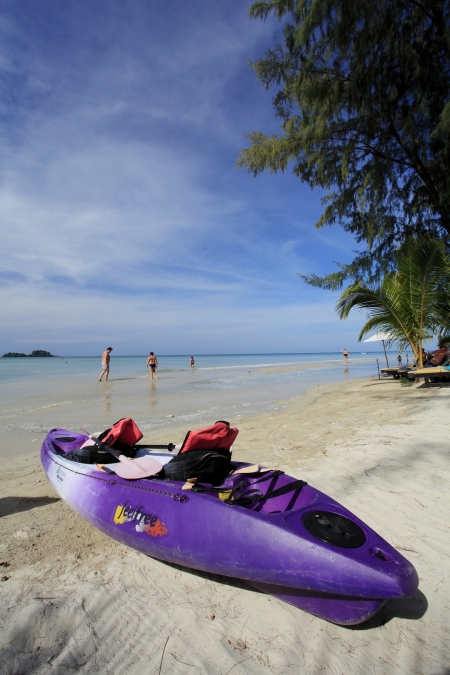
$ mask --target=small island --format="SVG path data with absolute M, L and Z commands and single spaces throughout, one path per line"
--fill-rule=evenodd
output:
M 44 350 L 35 350 L 28 354 L 23 353 L 9 352 L 3 355 L 2 358 L 6 358 L 29 357 L 53 357 L 55 356 L 48 351 Z

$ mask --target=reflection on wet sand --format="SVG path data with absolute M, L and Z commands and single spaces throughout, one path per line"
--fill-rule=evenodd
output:
M 154 407 L 157 403 L 157 399 L 156 382 L 155 380 L 150 380 L 149 401 L 150 407 Z
M 105 429 L 122 417 L 131 417 L 139 422 L 139 426 L 144 433 L 149 429 L 195 425 L 207 426 L 217 419 L 228 419 L 239 409 L 244 416 L 279 409 L 280 403 L 300 394 L 313 386 L 344 379 L 348 380 L 377 374 L 375 364 L 368 359 L 361 363 L 355 362 L 342 373 L 343 362 L 324 362 L 287 365 L 235 368 L 163 371 L 160 377 L 152 382 L 144 375 L 126 377 L 119 372 L 119 377 L 107 382 L 95 383 L 88 372 L 79 374 L 78 378 L 68 381 L 56 378 L 38 380 L 28 377 L 15 383 L 12 397 L 9 386 L 5 388 L 2 402 L 0 455 L 8 456 L 14 447 L 14 453 L 32 450 L 36 443 L 38 430 L 58 427 L 69 430 L 77 430 L 81 425 L 96 432 Z
M 111 400 L 110 391 L 106 389 L 103 393 L 103 406 L 104 412 L 109 413 L 111 408 Z

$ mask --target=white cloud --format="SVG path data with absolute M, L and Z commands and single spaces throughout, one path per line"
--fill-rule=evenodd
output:
M 4 317 L 0 330 L 2 345 L 77 345 L 87 353 L 113 338 L 130 354 L 144 348 L 149 334 L 169 351 L 277 351 L 316 348 L 321 330 L 325 335 L 336 322 L 332 300 L 301 284 L 294 273 L 313 271 L 315 262 L 324 258 L 324 240 L 311 229 L 317 212 L 316 196 L 308 202 L 309 189 L 286 177 L 253 179 L 232 170 L 238 148 L 245 143 L 242 134 L 272 119 L 269 100 L 255 83 L 255 104 L 243 106 L 240 97 L 255 79 L 247 69 L 247 60 L 261 40 L 270 45 L 275 23 L 248 22 L 245 7 L 228 4 L 221 14 L 211 5 L 201 4 L 202 16 L 185 5 L 173 17 L 164 5 L 124 4 L 97 5 L 97 15 L 88 3 L 82 3 L 74 16 L 65 4 L 55 11 L 52 40 L 31 21 L 0 20 L 5 51 L 0 58 L 0 70 L 6 76 L 3 99 L 9 122 L 3 128 L 4 150 L 0 173 L 0 204 L 2 268 L 0 295 Z M 12 73 L 15 88 L 7 84 Z
M 208 352 L 225 352 L 306 351 L 312 338 L 325 349 L 330 349 L 329 338 L 320 338 L 333 330 L 334 338 L 349 331 L 353 322 L 339 322 L 329 301 L 320 304 L 294 303 L 271 307 L 253 307 L 246 302 L 240 302 L 226 293 L 213 294 L 201 299 L 171 298 L 170 302 L 154 293 L 127 297 L 84 289 L 77 291 L 59 289 L 42 285 L 17 284 L 12 288 L 0 288 L 0 303 L 2 307 L 3 325 L 8 327 L 7 336 L 0 336 L 0 347 L 6 352 L 10 345 L 18 347 L 28 345 L 33 348 L 63 346 L 55 352 L 66 354 L 93 353 L 106 343 L 114 343 L 115 353 L 145 353 L 150 342 L 159 353 Z

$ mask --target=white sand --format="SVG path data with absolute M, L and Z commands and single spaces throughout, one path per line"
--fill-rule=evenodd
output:
M 136 553 L 96 531 L 56 497 L 48 485 L 35 454 L 7 460 L 1 479 L 0 518 L 0 561 L 10 563 L 0 568 L 0 575 L 10 577 L 0 583 L 1 603 L 0 673 L 128 673 L 208 673 L 226 675 L 285 673 L 387 674 L 402 673 L 441 675 L 449 672 L 449 493 L 450 460 L 448 449 L 450 388 L 403 388 L 398 381 L 370 380 L 318 387 L 289 403 L 283 412 L 239 419 L 240 436 L 234 450 L 236 459 L 270 462 L 318 487 L 355 512 L 413 562 L 420 576 L 420 589 L 412 599 L 390 602 L 366 625 L 352 629 L 335 626 L 236 582 L 182 570 Z

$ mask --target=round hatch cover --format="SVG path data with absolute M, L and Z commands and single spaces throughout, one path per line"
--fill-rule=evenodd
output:
M 307 531 L 318 539 L 338 547 L 347 548 L 356 548 L 361 546 L 366 542 L 366 537 L 360 526 L 346 517 L 333 513 L 325 511 L 310 511 L 303 515 L 302 522 Z

